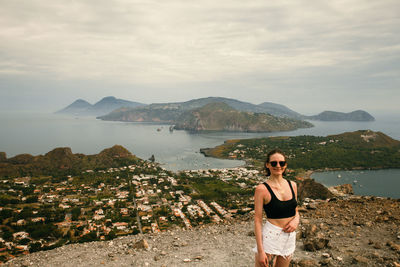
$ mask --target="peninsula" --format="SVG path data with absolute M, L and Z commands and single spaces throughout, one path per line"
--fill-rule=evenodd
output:
M 370 168 L 400 168 L 400 141 L 393 139 L 381 132 L 376 132 L 369 130 L 362 130 L 358 131 L 323 137 L 319 136 L 310 136 L 274 137 L 233 140 L 228 140 L 223 144 L 214 148 L 209 148 L 201 149 L 201 152 L 207 156 L 230 159 L 237 159 L 246 160 L 249 164 L 253 164 L 257 166 L 262 166 L 267 152 L 277 147 L 283 150 L 287 155 L 290 167 L 295 169 L 302 168 L 308 170 L 315 170 L 329 168 L 341 169 Z

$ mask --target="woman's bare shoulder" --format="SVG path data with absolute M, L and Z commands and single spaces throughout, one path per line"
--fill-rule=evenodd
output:
M 255 190 L 255 194 L 260 194 L 265 195 L 266 191 L 267 193 L 268 191 L 265 185 L 263 183 L 258 185 L 257 185 Z
M 297 183 L 294 181 L 289 180 L 290 184 L 291 182 L 292 187 L 296 194 L 297 194 Z
M 267 189 L 264 183 L 262 183 L 256 186 L 256 190 L 260 190 L 258 191 L 263 190 L 261 191 L 267 190 Z

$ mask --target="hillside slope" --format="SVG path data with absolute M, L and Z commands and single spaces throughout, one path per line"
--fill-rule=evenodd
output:
M 226 104 L 221 102 L 211 103 L 199 108 L 184 112 L 181 116 L 177 118 L 175 128 L 180 129 L 194 131 L 233 131 L 256 132 L 262 132 L 285 131 L 301 128 L 312 127 L 310 123 L 287 118 L 281 118 L 263 113 L 254 113 L 238 111 Z
M 92 169 L 103 169 L 118 166 L 123 162 L 129 165 L 140 160 L 122 146 L 116 145 L 110 148 L 105 149 L 98 154 L 93 155 L 73 154 L 70 148 L 66 147 L 61 148 L 57 148 L 43 155 L 33 156 L 29 154 L 21 154 L 11 158 L 7 158 L 4 152 L 4 157 L 0 161 L 0 177 L 9 177 L 44 175 L 71 175 L 80 173 L 85 170 Z

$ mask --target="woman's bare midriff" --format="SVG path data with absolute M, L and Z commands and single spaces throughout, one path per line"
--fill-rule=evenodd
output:
M 288 222 L 292 220 L 295 216 L 293 216 L 291 217 L 279 219 L 273 219 L 267 218 L 268 221 L 272 224 L 281 228 L 284 228 L 287 224 Z

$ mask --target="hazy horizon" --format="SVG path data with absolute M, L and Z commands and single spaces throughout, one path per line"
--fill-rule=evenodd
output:
M 26 107 L 10 108 L 4 109 L 0 107 L 0 112 L 5 113 L 27 113 L 48 114 L 55 113 L 65 108 L 71 104 L 76 100 L 81 99 L 86 101 L 93 105 L 95 104 L 105 97 L 110 97 L 111 96 L 106 96 L 102 97 L 97 100 L 91 102 L 86 99 L 78 98 L 69 103 L 64 106 L 56 107 L 36 107 L 38 108 Z M 389 116 L 393 116 L 395 117 L 400 116 L 400 110 L 385 110 L 367 109 L 363 110 L 369 113 L 377 119 L 380 119 Z M 354 108 L 352 110 L 351 107 L 348 109 L 337 110 L 331 109 L 330 110 L 326 109 L 313 112 L 309 111 L 310 112 L 301 112 L 292 108 L 281 103 L 274 103 L 276 104 L 280 104 L 285 106 L 294 111 L 307 116 L 316 115 L 324 111 L 332 111 L 348 113 L 359 109 Z M 194 99 L 188 99 L 182 101 L 160 102 L 145 103 L 141 102 L 140 103 L 148 105 L 149 104 L 169 103 L 184 102 Z M 263 103 L 263 102 L 258 103 L 254 103 L 246 101 L 239 99 L 235 99 L 236 100 L 253 104 L 257 105 Z M 94 117 L 94 115 L 82 115 L 85 117 Z M 137 102 L 136 100 L 128 99 L 122 99 L 125 100 Z M 213 95 L 208 97 L 214 97 Z M 225 97 L 232 99 L 231 97 Z M 269 100 L 264 102 L 270 102 Z M 69 114 L 64 116 L 70 116 Z M 121 99 L 123 98 L 115 97 Z
M 327 110 L 346 112 L 360 109 L 372 113 L 400 113 L 400 42 L 398 13 L 400 2 L 394 0 L 372 1 L 362 0 L 321 2 L 317 1 L 301 1 L 267 2 L 259 0 L 247 2 L 233 0 L 193 2 L 178 0 L 135 2 L 118 0 L 90 2 L 86 1 L 55 2 L 48 0 L 19 2 L 4 0 L 0 12 L 0 110 L 56 111 L 81 98 L 93 104 L 107 95 L 140 103 L 181 102 L 210 96 L 231 98 L 255 104 L 270 102 L 284 105 L 300 114 L 311 115 Z

